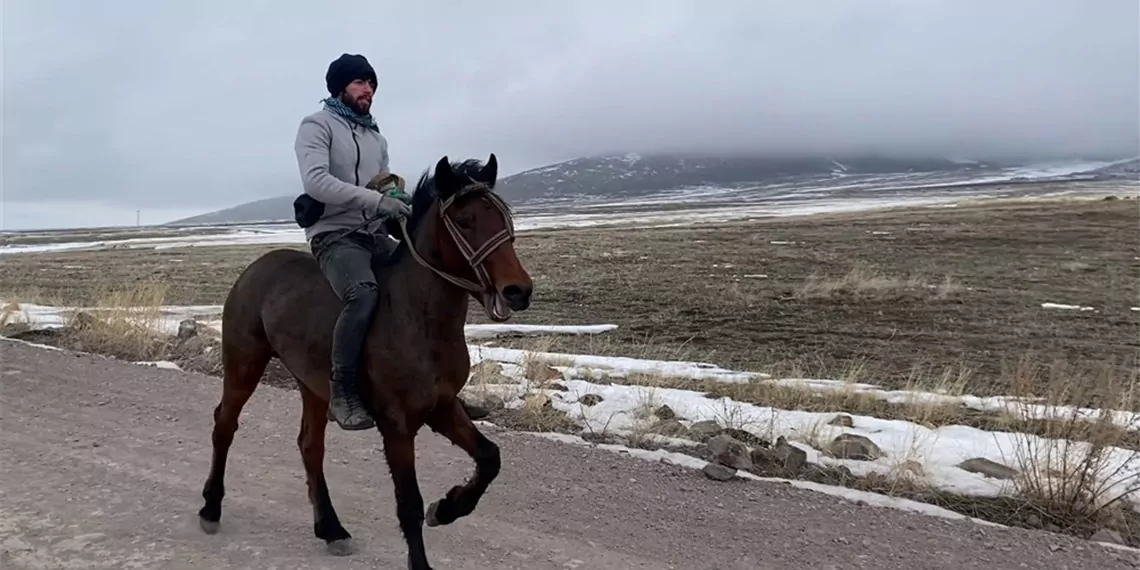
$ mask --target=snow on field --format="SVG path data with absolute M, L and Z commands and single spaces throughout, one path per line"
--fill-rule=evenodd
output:
M 521 365 L 528 360 L 547 364 L 557 368 L 565 368 L 565 373 L 573 376 L 602 377 L 625 377 L 631 374 L 648 374 L 704 380 L 709 379 L 724 382 L 747 382 L 754 379 L 769 378 L 767 374 L 729 371 L 708 363 L 648 360 L 625 357 L 610 357 L 541 352 L 482 346 L 468 346 L 473 364 L 486 360 L 516 365 Z
M 1094 307 L 1076 305 L 1055 303 L 1051 302 L 1046 302 L 1041 304 L 1041 307 L 1047 309 L 1071 310 L 1088 311 L 1095 311 Z
M 939 204 L 957 199 L 949 197 L 880 198 L 792 201 L 758 205 L 681 209 L 664 211 L 609 213 L 576 213 L 541 215 L 519 215 L 515 221 L 516 232 L 550 229 L 625 226 L 640 228 L 681 226 L 702 223 L 714 223 L 770 216 L 789 216 L 833 212 L 850 212 L 894 206 Z M 177 236 L 130 238 L 34 244 L 15 244 L 0 246 L 0 254 L 37 253 L 114 249 L 147 249 L 158 250 L 193 247 L 268 245 L 302 245 L 306 243 L 302 229 L 283 223 L 259 225 L 234 226 L 223 233 L 200 235 L 184 232 Z M 606 207 L 622 207 L 623 203 L 606 204 Z
M 143 308 L 119 308 L 61 307 L 11 301 L 0 299 L 0 313 L 5 314 L 8 323 L 25 323 L 32 329 L 44 329 L 64 327 L 76 312 L 88 312 L 94 315 L 101 313 L 112 312 L 117 314 L 128 313 L 144 313 L 133 319 L 141 324 L 147 323 L 164 333 L 171 334 L 177 333 L 180 322 L 186 319 L 206 320 L 205 317 L 219 317 L 222 311 L 222 305 L 161 306 L 144 312 Z
M 575 364 L 555 367 L 561 374 L 561 387 L 546 389 L 524 377 L 520 351 L 471 347 L 473 362 L 488 361 L 501 364 L 499 375 L 509 381 L 469 384 L 466 390 L 473 393 L 490 393 L 501 397 L 508 407 L 523 407 L 525 395 L 541 392 L 548 397 L 552 406 L 585 424 L 582 434 L 607 434 L 626 435 L 641 433 L 655 420 L 651 411 L 667 405 L 684 425 L 711 420 L 722 426 L 743 430 L 772 442 L 780 435 L 805 452 L 809 463 L 831 467 L 846 466 L 854 475 L 914 473 L 924 482 L 947 491 L 976 496 L 997 496 L 1012 491 L 1013 481 L 992 478 L 958 467 L 965 460 L 981 458 L 1020 470 L 1030 463 L 1040 462 L 1039 469 L 1058 469 L 1063 463 L 1057 454 L 1081 455 L 1088 444 L 1080 442 L 1060 443 L 1031 434 L 989 431 L 957 424 L 929 428 L 905 421 L 854 415 L 852 428 L 829 424 L 838 414 L 788 410 L 739 402 L 726 398 L 708 398 L 703 392 L 663 387 L 597 383 L 579 378 L 581 365 L 604 367 L 621 375 L 649 369 L 686 370 L 709 370 L 697 363 L 661 363 L 591 356 L 573 356 Z M 1108 495 L 1125 492 L 1140 475 L 1140 452 L 1113 447 L 1107 449 L 1102 472 Z M 884 454 L 875 460 L 838 459 L 821 451 L 840 434 L 852 434 L 869 438 Z M 550 355 L 549 361 L 564 359 L 568 355 Z
M 76 312 L 87 312 L 97 316 L 100 312 L 113 312 L 118 314 L 142 311 L 138 308 L 121 308 L 60 307 L 0 300 L 0 314 L 5 314 L 8 324 L 23 323 L 33 330 L 47 329 L 64 327 Z M 615 329 L 618 325 L 608 324 L 579 326 L 563 325 L 483 324 L 470 324 L 465 326 L 465 336 L 470 340 L 494 338 L 507 335 L 518 336 L 599 334 Z M 160 332 L 167 334 L 177 334 L 181 321 L 193 319 L 217 331 L 221 331 L 221 316 L 223 307 L 219 305 L 195 305 L 181 306 L 165 305 L 156 308 L 157 316 L 149 313 L 136 319 L 139 324 L 148 324 Z

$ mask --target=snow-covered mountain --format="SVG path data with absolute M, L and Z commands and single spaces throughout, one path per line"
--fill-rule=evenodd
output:
M 909 159 L 874 157 L 810 157 L 707 156 L 671 154 L 645 155 L 631 153 L 623 155 L 584 157 L 523 171 L 500 179 L 498 189 L 518 210 L 556 212 L 561 208 L 603 204 L 696 203 L 744 203 L 799 196 L 842 198 L 861 194 L 986 185 L 1065 180 L 1137 179 L 1140 168 L 1140 158 L 1117 161 L 1072 161 L 1044 164 L 1007 164 L 960 159 Z M 252 202 L 174 222 L 170 224 L 241 223 L 292 219 L 293 195 Z M 417 180 L 419 172 L 408 177 Z
M 537 199 L 609 198 L 618 200 L 690 188 L 714 187 L 728 189 L 836 179 L 850 176 L 924 173 L 981 172 L 989 165 L 936 159 L 844 158 L 816 157 L 739 157 L 676 155 L 642 155 L 630 153 L 625 155 L 579 158 L 514 174 L 500 183 L 500 192 L 513 200 L 527 202 Z

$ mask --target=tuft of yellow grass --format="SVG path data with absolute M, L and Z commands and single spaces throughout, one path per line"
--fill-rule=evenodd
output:
M 949 276 L 944 276 L 942 280 L 933 285 L 924 277 L 919 275 L 899 276 L 887 275 L 861 264 L 856 264 L 844 274 L 837 277 L 811 274 L 794 294 L 796 299 L 827 299 L 842 295 L 866 298 L 896 298 L 903 295 L 929 296 L 936 299 L 947 299 L 964 291 L 965 287 Z
M 65 317 L 65 327 L 70 335 L 88 351 L 110 354 L 122 358 L 136 360 L 151 360 L 159 358 L 165 353 L 167 347 L 159 328 L 165 318 L 160 308 L 164 304 L 169 287 L 168 283 L 153 278 L 126 284 L 100 282 L 94 289 L 88 311 L 77 311 Z

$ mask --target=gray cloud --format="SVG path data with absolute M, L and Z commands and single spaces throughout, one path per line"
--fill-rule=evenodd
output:
M 364 53 L 378 70 L 380 85 L 373 109 L 391 146 L 394 170 L 413 177 L 445 153 L 455 158 L 497 153 L 505 173 L 585 154 L 622 151 L 813 152 L 870 152 L 989 156 L 1091 156 L 1140 154 L 1140 10 L 1134 0 L 1063 1 L 879 0 L 873 2 L 651 1 L 540 3 L 519 1 L 395 4 L 346 0 L 333 7 L 276 5 L 268 1 L 169 3 L 126 1 L 112 3 L 6 0 L 3 5 L 3 189 L 1 218 L 5 227 L 45 221 L 133 223 L 136 207 L 150 218 L 196 212 L 299 190 L 292 146 L 296 125 L 324 96 L 323 75 L 328 62 L 344 51 Z

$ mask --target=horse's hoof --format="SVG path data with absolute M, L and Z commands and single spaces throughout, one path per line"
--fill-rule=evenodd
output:
M 199 517 L 199 521 L 201 529 L 207 534 L 212 535 L 216 534 L 220 528 L 220 521 L 210 521 L 204 518 Z
M 328 553 L 334 556 L 346 556 L 352 554 L 353 550 L 353 546 L 350 538 L 345 538 L 331 541 L 327 543 L 327 549 Z
M 440 523 L 437 517 L 437 511 L 441 501 L 437 500 L 429 505 L 425 515 L 425 522 L 427 526 L 432 527 L 440 526 Z

